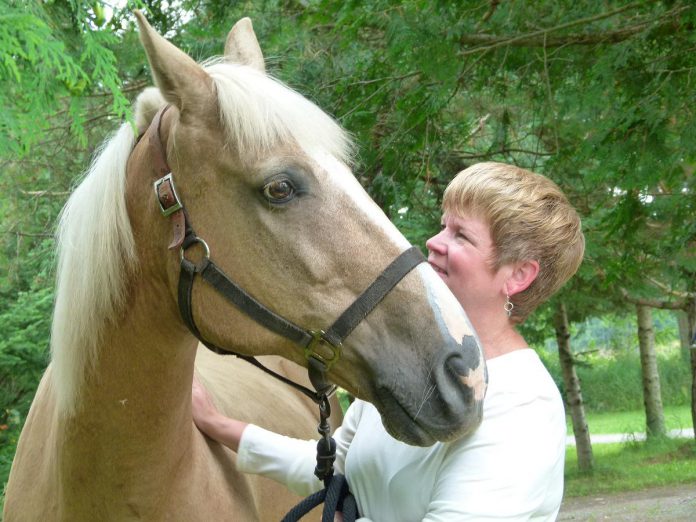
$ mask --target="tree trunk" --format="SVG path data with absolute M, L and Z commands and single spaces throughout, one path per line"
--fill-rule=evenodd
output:
M 692 338 L 692 330 L 690 327 L 688 314 L 683 310 L 677 310 L 673 312 L 677 318 L 680 342 L 680 352 L 682 356 L 682 359 L 685 364 L 690 364 L 690 350 Z
M 691 395 L 691 407 L 692 423 L 694 430 L 694 435 L 696 440 L 696 298 L 692 299 L 687 308 L 687 319 L 688 327 L 691 339 L 690 344 L 690 359 L 692 380 Z
M 585 416 L 583 401 L 579 380 L 575 369 L 570 347 L 570 335 L 566 309 L 561 301 L 554 317 L 554 323 L 563 378 L 566 394 L 566 399 L 571 416 L 578 460 L 578 466 L 581 471 L 591 471 L 593 467 L 593 454 L 587 422 Z
M 646 418 L 647 438 L 666 436 L 663 407 L 661 397 L 660 382 L 655 351 L 655 346 L 653 324 L 651 308 L 647 306 L 638 304 L 637 308 L 638 332 L 642 373 L 643 391 Z

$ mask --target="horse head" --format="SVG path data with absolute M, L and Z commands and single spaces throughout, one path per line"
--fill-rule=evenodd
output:
M 223 58 L 201 65 L 157 33 L 138 12 L 142 40 L 158 91 L 148 91 L 138 99 L 136 116 L 139 133 L 147 131 L 132 153 L 126 171 L 126 199 L 140 272 L 167 285 L 172 301 L 160 303 L 166 309 L 176 308 L 182 256 L 198 260 L 204 255 L 199 244 L 181 253 L 169 219 L 163 216 L 152 186 L 159 178 L 157 153 L 149 139 L 155 132 L 189 221 L 217 266 L 254 299 L 291 323 L 313 331 L 326 328 L 410 245 L 362 188 L 350 171 L 351 141 L 339 125 L 309 101 L 265 73 L 263 56 L 248 18 L 237 23 L 228 36 Z M 426 262 L 405 275 L 372 311 L 343 339 L 341 358 L 328 368 L 328 378 L 357 396 L 376 405 L 387 430 L 398 439 L 420 446 L 451 439 L 473 430 L 480 421 L 486 382 L 485 365 L 479 345 L 461 306 Z M 296 344 L 259 324 L 223 298 L 211 285 L 201 281 L 194 286 L 191 297 L 192 312 L 201 335 L 216 345 L 244 355 L 276 354 L 307 367 L 307 360 Z M 169 107 L 153 130 L 153 115 L 168 103 Z

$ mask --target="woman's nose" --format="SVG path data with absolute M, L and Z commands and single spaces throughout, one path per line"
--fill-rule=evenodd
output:
M 443 254 L 445 251 L 445 244 L 441 237 L 443 232 L 442 230 L 441 232 L 435 235 L 426 241 L 426 247 L 428 251 L 439 254 Z

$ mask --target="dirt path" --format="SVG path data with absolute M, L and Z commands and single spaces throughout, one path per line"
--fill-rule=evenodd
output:
M 557 521 L 596 521 L 667 522 L 696 521 L 696 484 L 688 484 L 668 487 L 654 488 L 647 490 L 599 496 L 571 498 L 563 502 Z

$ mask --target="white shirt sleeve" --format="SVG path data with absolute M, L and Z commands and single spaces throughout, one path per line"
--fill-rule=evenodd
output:
M 301 496 L 306 496 L 323 488 L 323 484 L 314 474 L 316 463 L 316 452 L 317 440 L 303 440 L 287 437 L 250 424 L 245 428 L 240 441 L 236 466 L 239 471 L 263 475 L 285 485 L 292 491 Z M 363 404 L 356 400 L 347 411 L 342 424 L 333 435 L 337 445 L 334 469 L 340 473 L 344 473 L 345 457 L 360 420 Z

